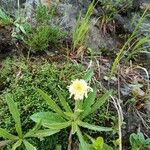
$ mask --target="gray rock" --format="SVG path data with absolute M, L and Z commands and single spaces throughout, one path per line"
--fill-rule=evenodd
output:
M 92 19 L 91 22 L 90 28 L 87 36 L 87 46 L 94 50 L 99 51 L 101 50 L 99 49 L 110 49 L 112 50 L 117 49 L 117 44 L 118 44 L 116 40 L 109 35 L 104 35 L 101 30 L 100 28 L 99 30 L 98 26 L 97 28 L 95 24 L 96 24 L 96 19 Z

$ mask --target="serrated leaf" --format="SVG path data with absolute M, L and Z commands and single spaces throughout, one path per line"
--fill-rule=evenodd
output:
M 3 137 L 4 139 L 17 140 L 18 138 L 18 137 L 11 134 L 7 131 L 4 129 L 0 128 L 0 137 Z
M 42 138 L 45 137 L 50 136 L 54 134 L 59 132 L 61 130 L 56 130 L 46 129 L 44 130 L 39 130 L 35 132 L 35 133 L 30 136 L 33 137 Z
M 33 114 L 30 118 L 34 121 L 36 122 L 40 122 L 41 120 L 41 124 L 48 123 L 46 124 L 58 123 L 62 123 L 66 121 L 66 120 L 59 115 L 59 114 L 51 112 L 41 112 Z
M 49 124 L 47 123 L 43 123 L 43 126 L 48 128 L 52 130 L 58 130 L 69 127 L 70 125 L 71 127 L 71 121 L 67 121 L 69 122 L 57 123 L 53 123 Z
M 90 81 L 92 77 L 94 74 L 93 70 L 91 70 L 87 71 L 87 72 L 83 78 L 85 81 Z
M 48 96 L 50 95 L 48 95 L 40 89 L 38 89 L 39 94 L 43 97 L 43 98 L 49 105 L 51 109 L 55 112 L 59 114 L 65 118 L 66 118 L 66 117 L 61 109 L 56 103 L 55 101 L 51 99 L 52 98 Z
M 91 109 L 91 106 L 94 104 L 96 96 L 96 87 L 95 89 L 94 87 L 93 92 L 90 92 L 87 98 L 84 100 L 83 107 L 84 112 L 82 114 L 83 116 L 88 113 Z
M 98 99 L 94 104 L 89 111 L 86 112 L 86 114 L 82 115 L 82 118 L 84 118 L 90 114 L 91 114 L 101 107 L 108 99 L 110 96 L 112 92 L 110 91 L 108 91 L 99 98 Z
M 14 143 L 11 150 L 15 150 L 22 144 L 22 140 L 18 140 L 15 144 Z
M 93 125 L 86 122 L 79 121 L 78 124 L 79 126 L 92 130 L 101 132 L 102 131 L 112 131 L 112 128 L 104 127 Z
M 16 106 L 14 101 L 13 100 L 11 95 L 7 95 L 6 97 L 6 101 L 8 105 L 10 113 L 11 113 L 14 120 L 15 120 L 16 126 L 15 124 L 16 130 L 17 132 L 20 137 L 22 137 L 22 132 L 21 125 L 20 116 L 17 106 Z
M 32 144 L 25 140 L 23 142 L 27 150 L 36 150 L 36 149 Z
M 79 139 L 81 145 L 81 149 L 84 150 L 89 150 L 89 149 L 86 142 L 85 141 L 81 132 L 78 126 L 77 131 L 77 135 Z
M 69 105 L 64 97 L 61 93 L 60 91 L 56 91 L 58 96 L 61 103 L 61 104 L 67 113 L 68 112 L 72 112 L 72 111 Z

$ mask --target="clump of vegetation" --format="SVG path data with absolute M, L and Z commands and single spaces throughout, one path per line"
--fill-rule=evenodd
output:
M 148 138 L 146 139 L 143 134 L 143 133 L 140 132 L 136 134 L 134 133 L 130 135 L 130 139 L 131 149 L 134 150 L 149 150 L 150 148 L 150 138 Z
M 35 18 L 38 24 L 39 23 L 48 23 L 51 19 L 53 16 L 55 12 L 55 8 L 53 7 L 47 7 L 43 5 L 39 5 L 36 10 L 35 14 Z
M 116 0 L 118 1 L 110 0 L 100 0 L 99 2 L 101 6 L 103 11 L 101 12 L 103 13 L 99 18 L 101 22 L 101 28 L 104 34 L 106 34 L 110 32 L 115 32 L 116 28 L 115 19 L 114 19 L 116 14 L 120 13 L 124 12 L 123 13 L 128 11 L 132 6 L 132 0 Z
M 8 59 L 2 62 L 1 75 L 3 78 L 3 83 L 7 84 L 2 90 L 0 96 L 0 105 L 1 103 L 0 118 L 1 118 L 0 127 L 9 130 L 12 134 L 16 134 L 14 123 L 12 116 L 10 116 L 8 107 L 6 104 L 5 98 L 11 94 L 17 105 L 20 111 L 22 129 L 25 131 L 29 131 L 30 128 L 34 126 L 34 122 L 30 121 L 30 117 L 33 113 L 42 112 L 47 112 L 51 110 L 42 99 L 37 92 L 37 87 L 45 91 L 52 96 L 57 104 L 60 104 L 60 102 L 56 92 L 54 91 L 63 91 L 63 97 L 69 97 L 69 95 L 66 88 L 69 82 L 77 78 L 81 78 L 85 73 L 85 68 L 81 65 L 77 66 L 73 64 L 69 63 L 64 66 L 62 64 L 59 68 L 57 64 L 51 64 L 46 61 L 42 62 L 34 63 L 25 61 L 25 60 L 15 58 L 13 59 Z M 66 149 L 68 142 L 68 129 L 64 129 L 64 130 L 50 137 L 46 137 L 41 141 L 37 139 L 28 140 L 40 150 L 41 149 L 47 150 L 51 149 L 55 149 L 56 145 L 60 144 L 63 145 L 62 148 Z M 93 114 L 85 118 L 86 122 L 97 124 L 106 125 L 102 120 L 105 120 L 104 116 L 106 117 L 109 113 L 106 114 L 106 105 L 101 107 L 101 112 L 99 115 Z M 72 100 L 66 99 L 72 109 L 74 106 L 74 101 Z M 90 135 L 95 135 L 95 131 L 90 132 L 88 131 L 86 132 Z M 100 122 L 93 120 L 97 117 Z M 109 121 L 113 115 L 109 115 L 109 119 L 107 118 Z
M 3 26 L 9 25 L 13 23 L 13 19 L 8 15 L 7 15 L 5 11 L 0 7 L 0 25 L 5 25 Z
M 73 32 L 73 49 L 77 47 L 79 45 L 83 46 L 85 44 L 86 36 L 90 26 L 90 18 L 92 14 L 94 7 L 94 0 L 89 6 L 87 11 L 85 17 L 82 18 L 81 13 L 80 15 L 77 22 L 76 26 Z
M 91 130 L 98 131 L 98 132 L 105 131 L 105 132 L 112 131 L 112 127 L 103 127 L 95 125 L 89 123 L 84 121 L 89 115 L 93 113 L 103 105 L 108 99 L 111 94 L 111 91 L 106 91 L 101 97 L 96 99 L 96 90 L 95 88 L 93 89 L 87 85 L 87 81 L 88 81 L 92 78 L 88 76 L 91 75 L 91 74 L 90 70 L 83 78 L 84 79 L 75 79 L 69 87 L 70 96 L 74 96 L 74 110 L 72 110 L 68 103 L 66 98 L 63 96 L 63 92 L 57 90 L 53 92 L 56 92 L 59 98 L 60 103 L 62 107 L 62 108 L 49 96 L 45 92 L 38 88 L 38 92 L 47 103 L 52 111 L 48 112 L 42 112 L 36 113 L 31 116 L 31 119 L 36 122 L 42 121 L 42 125 L 47 128 L 55 130 L 60 130 L 70 127 L 70 133 L 69 137 L 70 137 L 75 134 L 77 135 L 81 145 L 82 150 L 90 150 L 90 149 L 84 138 L 82 134 L 82 129 L 81 127 Z M 68 145 L 69 148 L 72 145 Z M 89 94 L 87 93 L 90 92 Z
M 26 43 L 32 50 L 39 51 L 47 50 L 50 44 L 51 45 L 56 45 L 59 41 L 59 40 L 62 36 L 62 34 L 59 28 L 57 27 L 53 27 L 46 25 L 45 26 L 41 26 L 36 29 L 35 30 L 32 34 L 31 33 L 29 37 L 28 35 L 28 38 L 26 42 Z
M 10 112 L 15 122 L 15 127 L 17 135 L 14 135 L 8 132 L 6 129 L 0 128 L 0 137 L 2 137 L 6 140 L 1 143 L 4 143 L 0 145 L 1 146 L 0 148 L 7 145 L 8 144 L 12 144 L 12 150 L 16 150 L 16 149 L 24 144 L 25 148 L 28 150 L 36 150 L 36 146 L 35 148 L 31 143 L 29 143 L 27 139 L 31 138 L 32 137 L 36 137 L 41 138 L 52 135 L 53 134 L 59 131 L 49 130 L 39 130 L 39 129 L 41 125 L 40 121 L 35 127 L 26 133 L 24 135 L 21 123 L 20 114 L 20 113 L 11 95 L 9 93 L 6 98 L 6 101 L 8 105 L 9 109 Z

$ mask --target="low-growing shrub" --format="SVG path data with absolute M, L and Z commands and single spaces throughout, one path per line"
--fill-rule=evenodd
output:
M 50 44 L 51 45 L 56 45 L 59 41 L 59 40 L 62 36 L 62 34 L 59 28 L 57 27 L 53 27 L 46 25 L 45 26 L 41 26 L 36 29 L 35 30 L 31 35 L 30 34 L 26 42 L 26 43 L 32 50 L 36 51 L 40 51 L 47 50 Z

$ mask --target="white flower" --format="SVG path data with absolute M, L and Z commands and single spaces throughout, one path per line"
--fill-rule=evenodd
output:
M 77 80 L 72 81 L 72 83 L 69 87 L 70 96 L 71 98 L 74 94 L 74 99 L 77 100 L 83 100 L 84 99 L 84 95 L 87 99 L 87 94 L 89 91 L 93 91 L 93 89 L 92 88 L 88 86 L 86 81 L 82 79 L 78 80 L 80 79 L 75 79 Z

